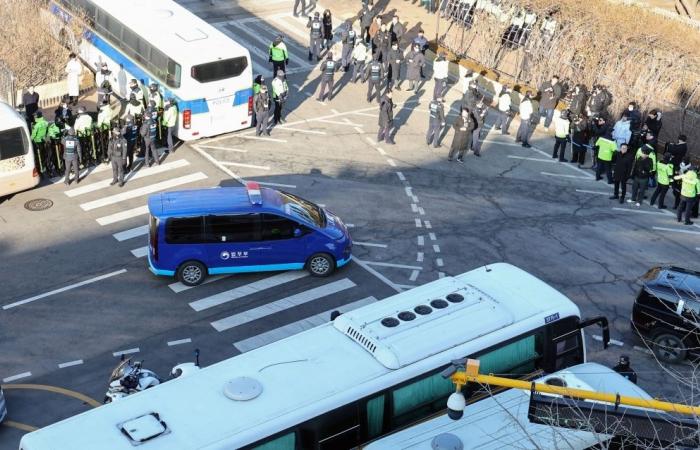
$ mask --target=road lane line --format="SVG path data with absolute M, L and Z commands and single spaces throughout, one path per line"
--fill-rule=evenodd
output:
M 438 245 L 433 245 L 433 249 L 435 253 L 440 253 L 441 251 L 440 246 Z
M 430 221 L 424 221 L 425 228 L 428 229 L 432 229 L 432 226 Z
M 76 283 L 60 288 L 22 300 L 9 304 L 3 306 L 3 310 L 9 309 L 26 304 L 60 293 L 90 284 L 127 272 L 127 269 L 120 269 L 120 270 L 101 275 L 93 278 Z
M 307 271 L 291 271 L 281 273 L 229 290 L 191 302 L 189 305 L 196 311 L 201 311 L 230 302 L 243 297 L 293 281 L 303 278 L 309 275 Z
M 282 139 L 278 139 L 265 137 L 256 136 L 242 135 L 235 135 L 238 137 L 246 139 L 257 140 L 280 143 L 287 143 L 287 141 Z
M 587 190 L 577 189 L 574 191 L 581 193 L 585 193 L 599 195 L 605 195 L 609 196 L 612 194 L 609 192 L 595 191 Z
M 442 258 L 437 258 L 436 261 L 436 263 L 438 267 L 442 267 L 444 266 L 444 262 L 443 262 Z
M 400 181 L 406 181 L 406 179 L 403 173 L 399 171 L 396 172 L 396 173 Z
M 199 145 L 195 144 L 190 147 L 193 149 L 203 157 L 229 176 L 237 181 L 243 185 L 246 181 L 234 172 L 222 165 L 221 165 L 219 161 L 212 156 L 206 151 L 201 149 Z M 208 141 L 212 142 L 213 140 Z
M 21 379 L 29 377 L 33 374 L 32 373 L 28 371 L 29 372 L 25 372 L 11 376 L 4 378 L 3 379 L 3 383 L 7 383 Z
M 140 226 L 120 232 L 113 234 L 113 236 L 116 240 L 120 242 L 134 238 L 140 236 L 147 235 L 149 232 L 149 226 L 147 225 Z
M 345 122 L 335 121 L 327 119 L 315 119 L 320 122 L 338 125 L 343 125 L 362 128 L 365 125 L 351 122 Z M 340 114 L 335 114 L 336 116 Z
M 248 151 L 249 150 L 242 149 L 238 149 L 225 147 L 208 145 L 199 145 L 199 147 L 204 148 L 218 150 L 229 151 L 243 153 L 247 153 Z
M 422 224 L 421 219 L 417 218 L 413 219 L 415 220 L 415 225 L 417 228 L 421 228 L 422 226 Z
M 595 181 L 594 178 L 581 176 L 574 175 L 558 174 L 547 172 L 540 172 L 541 175 L 544 175 L 554 177 L 558 177 L 574 179 L 581 179 L 591 181 Z
M 430 234 L 429 232 L 429 237 L 431 241 L 435 241 L 436 239 L 436 234 L 431 232 Z
M 102 226 L 104 226 L 124 220 L 147 214 L 149 211 L 147 205 L 146 205 L 123 211 L 96 219 L 97 223 Z
M 423 235 L 421 235 L 417 237 L 417 242 L 418 246 L 424 246 L 425 244 L 425 240 Z
M 423 262 L 424 260 L 424 252 L 417 252 L 417 262 Z
M 401 292 L 401 289 L 394 283 L 386 277 L 379 272 L 373 268 L 365 261 L 361 260 L 353 255 L 351 255 L 352 260 L 355 262 L 361 267 L 377 278 L 388 286 L 395 290 L 397 292 Z
M 110 164 L 101 164 L 95 167 L 90 167 L 83 169 L 80 173 L 80 179 L 82 180 L 88 175 L 92 173 L 98 173 L 112 169 Z M 66 176 L 60 176 L 58 177 L 54 177 L 49 180 L 52 184 L 64 181 Z
M 75 391 L 56 386 L 37 384 L 11 384 L 3 387 L 4 390 L 31 390 L 51 392 L 73 398 L 93 407 L 93 408 L 101 406 L 103 404 L 88 396 Z
M 558 161 L 551 159 L 534 158 L 530 157 L 524 157 L 512 155 L 508 155 L 507 157 L 511 159 L 515 159 L 531 161 L 549 163 L 554 163 L 558 162 Z
M 267 166 L 262 166 L 250 164 L 224 161 L 220 161 L 221 164 L 226 166 L 241 167 L 269 171 L 271 167 Z
M 642 214 L 657 215 L 661 215 L 666 216 L 666 213 L 662 212 L 653 211 L 649 211 L 636 209 L 632 209 L 616 207 L 612 207 L 611 209 L 616 211 L 629 212 L 637 213 Z
M 375 266 L 395 268 L 414 270 L 423 270 L 423 268 L 419 266 L 407 265 L 398 264 L 381 262 L 368 261 L 364 261 L 364 263 L 370 265 Z
M 411 273 L 410 278 L 409 276 L 409 281 L 416 281 L 417 278 L 420 273 L 418 270 L 413 270 Z
M 333 282 L 295 294 L 255 308 L 212 322 L 211 325 L 219 332 L 227 330 L 289 309 L 355 287 L 355 283 L 345 277 L 344 279 Z
M 145 246 L 134 249 L 130 251 L 134 257 L 138 258 L 142 258 L 146 256 L 147 256 L 149 250 L 149 246 Z
M 700 232 L 682 229 L 669 228 L 663 227 L 652 227 L 654 230 L 674 232 L 687 234 L 700 235 Z
M 113 351 L 113 356 L 116 357 L 124 355 L 134 354 L 140 352 L 140 348 L 136 347 L 136 348 L 127 349 L 114 352 Z
M 58 364 L 58 368 L 61 369 L 78 365 L 82 365 L 84 362 L 81 358 L 80 360 L 76 360 L 68 362 Z
M 278 126 L 274 128 L 293 132 L 297 132 L 313 134 L 322 135 L 327 135 L 327 133 L 322 131 L 310 130 L 301 129 L 289 127 L 283 126 Z
M 353 241 L 353 245 L 365 246 L 370 247 L 386 248 L 389 246 L 385 244 L 381 244 L 365 242 Z
M 176 340 L 167 342 L 167 345 L 170 346 L 174 346 L 186 344 L 192 342 L 191 338 L 186 338 L 184 339 Z
M 200 285 L 196 286 L 187 286 L 179 282 L 172 283 L 168 286 L 173 292 L 178 293 L 188 290 L 214 282 L 226 278 L 230 277 L 232 275 L 213 275 L 215 276 L 210 276 L 205 279 Z
M 284 184 L 278 183 L 266 182 L 254 181 L 260 185 L 287 188 L 296 189 L 297 187 L 296 185 Z

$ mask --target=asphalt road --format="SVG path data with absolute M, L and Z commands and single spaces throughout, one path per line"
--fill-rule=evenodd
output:
M 395 94 L 397 130 L 395 146 L 376 143 L 378 105 L 364 102 L 366 85 L 349 83 L 338 75 L 335 99 L 323 105 L 314 99 L 319 75 L 305 60 L 305 49 L 299 43 L 287 42 L 298 68 L 289 76 L 294 93 L 288 105 L 287 123 L 273 129 L 270 139 L 255 139 L 251 129 L 183 146 L 157 170 L 141 168 L 124 188 L 104 186 L 110 171 L 97 169 L 78 186 L 47 185 L 0 202 L 0 271 L 3 275 L 0 296 L 0 379 L 8 387 L 9 424 L 0 427 L 0 450 L 15 449 L 23 432 L 92 408 L 93 401 L 101 402 L 110 371 L 125 351 L 164 377 L 176 363 L 191 361 L 194 348 L 200 348 L 206 366 L 312 325 L 336 309 L 379 300 L 401 290 L 498 261 L 513 263 L 554 285 L 579 305 L 584 316 L 603 314 L 609 318 L 614 345 L 603 352 L 592 328 L 587 339 L 589 359 L 612 366 L 623 352 L 630 355 L 642 386 L 654 395 L 678 399 L 677 385 L 650 355 L 633 347 L 641 345 L 629 329 L 629 318 L 640 275 L 653 265 L 672 263 L 699 269 L 700 228 L 677 225 L 671 212 L 609 201 L 610 185 L 595 181 L 592 172 L 550 159 L 551 137 L 537 132 L 530 150 L 513 143 L 513 138 L 490 132 L 485 140 L 481 159 L 469 154 L 464 164 L 446 162 L 451 131 L 440 149 L 427 149 L 424 143 L 432 81 L 427 81 L 417 95 L 401 91 Z M 237 185 L 236 177 L 268 183 L 324 205 L 352 225 L 355 261 L 327 280 L 270 273 L 227 277 L 187 291 L 171 280 L 150 275 L 143 257 L 145 216 L 141 208 L 149 192 L 187 187 Z M 182 2 L 231 35 L 230 20 L 247 19 L 246 36 L 235 36 L 261 48 L 280 29 L 297 40 L 305 36 L 303 21 L 292 18 L 285 6 L 219 8 L 217 14 L 206 14 L 205 2 Z M 334 293 L 314 297 L 294 308 L 275 311 L 275 301 L 313 289 Z M 219 332 L 212 324 L 256 307 L 262 312 L 259 318 Z M 52 208 L 39 212 L 26 211 L 23 203 L 39 197 L 53 201 Z M 267 287 L 245 296 L 240 288 L 265 279 Z M 266 58 L 255 55 L 254 66 L 269 77 Z M 226 295 L 227 302 L 200 310 L 215 295 Z M 448 105 L 457 105 L 458 85 L 447 94 Z M 682 364 L 670 369 L 686 375 L 691 367 Z

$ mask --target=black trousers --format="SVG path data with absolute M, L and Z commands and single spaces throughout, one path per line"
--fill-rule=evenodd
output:
M 601 180 L 603 171 L 605 170 L 608 183 L 612 182 L 612 165 L 611 161 L 605 161 L 598 159 L 596 170 L 596 180 Z
M 632 192 L 632 200 L 638 203 L 642 203 L 644 196 L 646 190 L 649 182 L 649 177 L 636 177 L 633 179 Z
M 658 207 L 660 208 L 664 206 L 665 198 L 667 192 L 670 186 L 668 185 L 657 184 L 656 188 L 652 196 L 650 201 L 650 205 L 653 205 L 658 197 L 659 201 Z
M 282 121 L 282 110 L 285 102 L 278 98 L 274 98 L 275 105 L 275 109 L 273 115 L 273 123 L 276 124 Z
M 581 165 L 585 164 L 586 148 L 581 144 L 572 142 L 572 157 L 571 161 L 576 162 Z
M 124 162 L 125 168 L 126 166 L 126 171 L 130 171 L 133 167 L 134 153 L 136 142 L 135 140 L 127 140 L 127 157 Z
M 680 195 L 680 204 L 677 210 L 677 220 L 680 222 L 685 212 L 685 221 L 687 224 L 690 220 L 694 204 L 697 200 L 697 198 L 691 198 Z
M 626 195 L 627 184 L 627 180 L 623 180 L 615 180 L 614 183 L 614 196 L 617 197 L 621 189 L 621 200 L 625 200 L 624 199 Z
M 566 138 L 555 137 L 555 143 L 553 151 L 552 158 L 557 158 L 558 156 L 559 161 L 563 161 L 565 158 L 565 154 L 567 143 L 568 142 Z
M 276 77 L 277 75 L 278 70 L 282 70 L 286 75 L 286 68 L 285 61 L 283 60 L 281 61 L 272 61 L 273 67 L 273 73 L 272 78 Z

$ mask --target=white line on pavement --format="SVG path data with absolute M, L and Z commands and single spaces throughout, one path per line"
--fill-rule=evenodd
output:
M 430 221 L 424 221 L 425 228 L 428 229 L 432 229 L 432 226 Z
M 417 237 L 417 244 L 420 246 L 424 246 L 425 242 L 424 237 L 425 236 L 421 235 Z
M 423 262 L 424 260 L 424 252 L 417 252 L 417 262 Z
M 88 211 L 120 202 L 126 200 L 135 198 L 185 184 L 202 180 L 208 177 L 200 171 L 195 173 L 171 179 L 139 188 L 106 197 L 93 201 L 81 204 L 80 206 L 84 211 Z
M 80 173 L 80 179 L 82 180 L 86 176 L 92 173 L 97 173 L 105 171 L 111 169 L 111 165 L 107 164 L 101 164 L 95 167 L 90 167 L 83 169 Z M 65 177 L 64 176 L 55 177 L 50 179 L 50 183 L 54 184 L 59 182 L 64 181 Z
M 421 228 L 422 226 L 422 224 L 421 219 L 417 218 L 413 219 L 415 220 L 415 225 L 417 228 Z
M 76 360 L 68 362 L 58 364 L 58 368 L 61 369 L 74 366 L 83 364 L 84 362 L 81 358 L 80 360 Z
M 123 211 L 96 219 L 97 222 L 102 226 L 108 225 L 120 221 L 125 220 L 142 215 L 148 214 L 148 206 L 146 205 Z
M 379 272 L 373 268 L 365 261 L 361 260 L 353 255 L 352 254 L 351 259 L 364 269 L 373 275 L 388 286 L 395 290 L 397 292 L 401 292 L 401 289 L 394 283 L 386 277 Z
M 388 162 L 390 166 L 395 167 L 397 166 L 396 162 L 393 159 L 387 158 L 387 162 Z
M 633 348 L 634 350 L 642 352 L 650 355 L 654 353 L 650 350 L 650 349 L 635 345 Z
M 137 348 L 134 348 L 113 352 L 113 356 L 116 357 L 123 355 L 127 355 L 136 353 L 140 352 L 140 348 L 136 347 Z
M 436 263 L 438 267 L 442 267 L 444 266 L 444 262 L 443 262 L 442 258 L 437 258 L 436 261 Z
M 443 278 L 445 277 L 445 273 L 443 272 L 439 272 L 438 275 L 439 279 Z
M 315 119 L 318 121 L 325 123 L 333 124 L 338 125 L 343 125 L 362 128 L 365 125 L 351 122 L 345 122 L 335 121 L 327 119 Z M 340 114 L 335 114 L 336 116 Z
M 698 251 L 700 251 L 700 247 L 698 247 L 694 248 Z
M 172 283 L 168 286 L 173 292 L 178 293 L 188 290 L 214 282 L 226 278 L 230 277 L 232 275 L 213 275 L 215 276 L 210 276 L 205 279 L 201 285 L 195 286 L 187 286 L 179 282 Z
M 120 269 L 120 270 L 101 275 L 93 278 L 76 283 L 60 288 L 22 300 L 9 304 L 3 306 L 3 310 L 5 310 L 32 302 L 57 294 L 106 279 L 127 272 L 127 269 Z
M 340 112 L 335 109 L 331 109 L 331 112 L 335 114 L 340 114 L 338 113 Z M 350 122 L 346 119 L 344 119 L 344 121 L 349 123 Z
M 363 261 L 367 264 L 370 265 L 383 267 L 396 268 L 414 270 L 423 270 L 423 268 L 419 266 L 407 265 L 398 264 L 381 262 L 367 261 Z
M 578 172 L 582 174 L 587 178 L 593 180 L 594 176 L 589 172 L 572 165 L 568 163 L 563 163 L 564 166 L 570 169 Z M 531 147 L 530 150 L 534 151 L 542 155 L 548 159 L 551 155 L 536 147 Z
M 411 273 L 410 278 L 409 276 L 409 281 L 416 281 L 417 278 L 420 273 L 421 272 L 417 270 L 413 270 Z
M 589 177 L 579 176 L 573 175 L 559 174 L 547 172 L 539 172 L 543 175 L 555 177 L 569 178 L 572 179 L 581 179 L 590 181 L 594 181 L 594 179 Z
M 307 130 L 295 128 L 284 126 L 278 126 L 277 129 L 285 130 L 288 131 L 305 133 L 321 135 L 325 135 L 328 133 L 321 131 L 311 130 Z
M 399 289 L 404 290 L 408 290 L 418 287 L 414 285 L 398 284 L 396 285 Z
M 378 147 L 376 147 L 376 149 L 381 155 L 385 156 L 387 154 L 382 148 Z
M 650 211 L 635 209 L 624 208 L 616 207 L 612 207 L 611 209 L 616 211 L 629 212 L 637 213 L 642 214 L 657 215 L 661 215 L 665 216 L 667 215 L 663 212 L 654 211 Z
M 349 289 L 357 285 L 350 280 L 346 278 L 333 282 L 274 301 L 249 310 L 211 322 L 211 325 L 219 332 L 224 331 L 279 312 Z
M 700 232 L 682 229 L 669 228 L 661 227 L 652 227 L 654 230 L 663 231 L 675 232 L 680 233 L 689 234 L 700 235 Z
M 221 305 L 234 300 L 268 289 L 308 276 L 308 272 L 302 271 L 291 271 L 277 274 L 254 282 L 198 300 L 194 301 L 188 304 L 196 311 L 202 311 L 206 309 Z
M 547 163 L 555 163 L 558 161 L 551 159 L 533 158 L 529 157 L 525 157 L 510 155 L 506 156 L 511 159 L 515 159 L 533 161 Z
M 425 215 L 425 211 L 424 208 L 420 207 L 418 207 L 418 211 L 420 215 Z
M 167 345 L 170 346 L 175 346 L 190 343 L 192 342 L 191 338 L 186 338 L 184 339 L 176 340 L 167 342 Z
M 355 115 L 359 115 L 374 118 L 372 119 L 377 119 L 377 115 L 375 114 L 371 114 L 363 112 L 351 112 L 351 114 Z
M 242 163 L 228 162 L 220 161 L 221 164 L 227 166 L 240 167 L 256 169 L 268 171 L 270 170 L 270 166 L 262 166 L 250 164 Z
M 624 343 L 618 340 L 612 339 L 610 339 L 609 343 L 613 345 L 620 346 L 624 346 Z M 601 342 L 603 341 L 603 337 L 599 335 L 591 335 L 591 338 L 597 341 Z
M 419 201 L 418 197 L 415 195 L 411 195 L 412 201 L 416 203 L 420 202 Z
M 130 251 L 134 257 L 138 258 L 142 258 L 146 256 L 147 256 L 149 250 L 149 246 L 145 246 L 134 249 Z
M 440 246 L 435 244 L 434 243 L 433 248 L 434 252 L 436 253 L 440 253 L 441 251 Z
M 418 205 L 414 203 L 411 203 L 411 206 L 412 212 L 417 213 L 418 211 Z
M 200 145 L 192 145 L 191 148 L 192 148 L 203 157 L 209 161 L 225 173 L 242 184 L 245 184 L 245 180 L 239 176 L 234 172 L 224 166 L 217 160 L 208 153 L 200 148 L 201 143 Z
M 429 233 L 429 236 L 430 240 L 434 241 L 436 240 L 436 236 L 435 233 Z
M 120 232 L 113 234 L 113 236 L 116 240 L 120 242 L 148 234 L 149 230 L 149 226 L 147 225 L 140 226 Z
M 485 144 L 494 144 L 506 146 L 518 147 L 522 147 L 522 145 L 520 144 L 513 143 L 496 140 L 488 139 L 484 139 L 486 140 L 482 140 L 482 145 Z
M 353 241 L 353 245 L 365 246 L 370 247 L 386 248 L 389 247 L 385 244 L 379 244 L 375 243 L 363 242 Z
M 244 135 L 240 134 L 242 135 L 235 135 L 238 137 L 254 140 L 260 140 L 264 141 L 282 143 L 286 143 L 287 141 L 282 139 L 278 139 L 265 137 L 254 136 Z
M 403 173 L 399 171 L 396 173 L 400 181 L 406 181 L 406 179 Z
M 609 196 L 610 194 L 610 192 L 595 191 L 588 190 L 576 189 L 575 191 L 577 192 L 584 193 L 600 195 L 605 195 Z
M 225 147 L 208 145 L 199 145 L 199 147 L 204 148 L 218 150 L 229 151 L 242 153 L 246 153 L 249 151 L 245 149 L 238 149 Z
M 260 185 L 267 186 L 279 187 L 295 189 L 298 187 L 296 185 L 284 184 L 278 183 L 266 182 L 254 181 Z
M 30 377 L 33 374 L 30 372 L 25 372 L 19 374 L 4 378 L 2 383 L 7 383 L 18 380 L 24 378 Z
M 239 351 L 244 352 L 263 346 L 328 322 L 332 311 L 338 311 L 341 313 L 345 313 L 366 305 L 376 302 L 376 298 L 370 296 L 366 298 L 328 310 L 269 331 L 248 338 L 233 344 Z
M 354 127 L 354 130 L 359 134 L 363 134 L 364 132 L 361 128 L 357 127 Z

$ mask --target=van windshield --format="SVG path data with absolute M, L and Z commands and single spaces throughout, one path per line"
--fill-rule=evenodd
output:
M 314 224 L 320 228 L 325 228 L 326 224 L 326 216 L 322 209 L 316 204 L 289 193 L 283 191 L 279 191 L 280 197 L 286 212 L 289 214 L 297 217 L 303 221 Z

